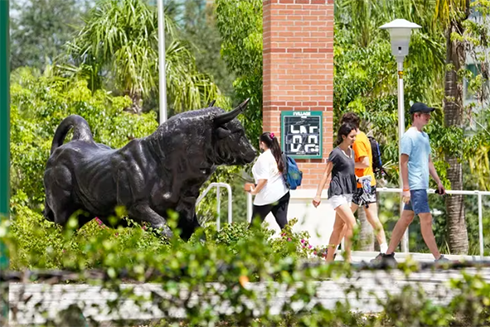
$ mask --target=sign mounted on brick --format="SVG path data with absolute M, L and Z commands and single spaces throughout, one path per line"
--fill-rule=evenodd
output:
M 281 138 L 282 148 L 285 154 L 296 159 L 322 159 L 322 111 L 281 111 Z

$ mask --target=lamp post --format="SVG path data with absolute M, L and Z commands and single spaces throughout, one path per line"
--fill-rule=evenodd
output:
M 158 22 L 158 42 L 159 64 L 159 123 L 161 124 L 167 120 L 167 106 L 166 83 L 165 58 L 165 33 L 164 10 L 164 0 L 157 0 Z
M 382 29 L 386 29 L 390 34 L 392 53 L 395 57 L 397 62 L 398 78 L 398 123 L 399 145 L 399 152 L 401 149 L 401 139 L 405 130 L 404 97 L 403 70 L 403 62 L 409 51 L 409 45 L 412 32 L 412 29 L 417 29 L 422 27 L 404 19 L 396 19 L 380 27 Z M 408 252 L 408 228 L 403 237 L 401 246 L 403 252 Z M 399 182 L 402 189 L 403 187 L 401 173 L 401 168 L 400 170 Z M 403 203 L 401 200 L 400 205 L 400 216 L 403 209 Z

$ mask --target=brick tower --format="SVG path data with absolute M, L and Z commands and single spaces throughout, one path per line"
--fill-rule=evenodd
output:
M 333 0 L 264 0 L 263 9 L 263 130 L 281 134 L 280 120 L 281 111 L 322 111 L 323 127 L 322 139 L 323 147 L 323 159 L 297 159 L 298 164 L 304 173 L 302 188 L 312 188 L 317 185 L 325 166 L 325 160 L 332 147 L 333 89 L 333 57 L 334 15 Z
M 295 159 L 303 172 L 303 182 L 301 188 L 292 192 L 288 215 L 288 219 L 297 218 L 301 221 L 294 229 L 308 231 L 311 237 L 310 242 L 316 245 L 327 244 L 333 223 L 334 211 L 326 202 L 326 194 L 324 190 L 322 205 L 315 210 L 310 204 L 325 168 L 326 159 L 332 148 L 333 110 L 333 79 L 334 7 L 333 0 L 263 0 L 263 130 L 273 132 L 281 138 L 285 150 L 282 130 L 287 128 L 281 125 L 281 112 L 288 115 L 302 112 L 307 116 L 315 112 L 317 124 L 321 126 L 321 132 L 313 136 L 323 152 L 314 158 Z M 276 229 L 274 218 L 269 216 L 267 220 L 272 228 Z M 320 123 L 319 111 L 322 117 Z

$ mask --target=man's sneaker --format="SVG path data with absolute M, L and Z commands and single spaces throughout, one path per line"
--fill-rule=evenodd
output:
M 380 264 L 382 262 L 383 258 L 383 253 L 379 253 L 375 258 L 370 261 L 370 263 L 375 264 Z
M 445 255 L 441 255 L 438 260 L 437 258 L 435 261 L 437 263 L 448 263 L 451 261 L 443 256 Z
M 395 258 L 395 253 L 390 253 L 392 254 L 381 254 L 381 259 L 379 265 L 382 268 L 396 268 L 398 264 Z

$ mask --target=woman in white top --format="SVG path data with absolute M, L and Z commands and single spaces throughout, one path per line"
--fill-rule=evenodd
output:
M 290 195 L 283 176 L 283 171 L 286 169 L 279 143 L 273 133 L 266 132 L 261 135 L 259 142 L 260 149 L 263 151 L 253 166 L 252 171 L 255 181 L 255 185 L 246 186 L 246 190 L 255 196 L 253 208 L 252 221 L 258 217 L 263 221 L 271 211 L 281 229 L 283 229 L 287 223 L 287 214 Z

